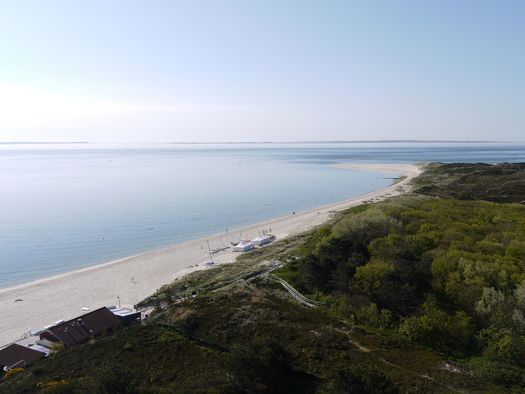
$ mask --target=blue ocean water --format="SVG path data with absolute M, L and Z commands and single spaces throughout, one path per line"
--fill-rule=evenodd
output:
M 326 165 L 338 162 L 390 162 L 463 161 L 478 162 L 525 161 L 525 144 L 380 143 L 332 143 L 324 144 L 138 145 L 0 145 L 0 288 L 161 247 L 286 214 L 350 198 L 389 185 L 392 174 L 334 169 Z

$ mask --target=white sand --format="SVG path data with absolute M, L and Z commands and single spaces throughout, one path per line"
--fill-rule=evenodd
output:
M 230 230 L 228 234 L 223 233 L 174 245 L 168 248 L 151 251 L 138 255 L 94 266 L 0 290 L 0 346 L 17 339 L 32 329 L 41 328 L 61 319 L 70 319 L 83 313 L 81 308 L 85 307 L 91 310 L 101 306 L 117 304 L 119 295 L 122 305 L 133 305 L 155 292 L 162 285 L 194 270 L 204 268 L 204 264 L 209 258 L 206 242 L 208 239 L 212 248 L 221 245 L 221 238 L 225 245 L 230 245 L 230 241 L 238 241 L 241 230 L 243 239 L 250 239 L 256 237 L 262 229 L 271 229 L 273 234 L 280 238 L 307 230 L 324 222 L 329 218 L 329 212 L 344 209 L 361 204 L 365 201 L 384 198 L 405 192 L 409 181 L 420 173 L 418 166 L 406 164 L 349 164 L 333 165 L 339 168 L 388 172 L 407 176 L 404 180 L 386 188 L 331 205 L 289 215 L 239 229 Z M 237 254 L 229 250 L 214 256 L 214 261 L 221 263 L 233 262 Z

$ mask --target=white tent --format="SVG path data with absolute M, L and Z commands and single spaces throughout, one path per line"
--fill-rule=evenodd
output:
M 252 242 L 255 245 L 260 246 L 268 244 L 272 242 L 272 237 L 270 236 L 261 236 L 263 237 L 258 237 L 253 239 Z
M 232 250 L 235 252 L 245 252 L 254 249 L 254 246 L 252 242 L 250 241 L 240 241 L 237 245 L 233 246 Z

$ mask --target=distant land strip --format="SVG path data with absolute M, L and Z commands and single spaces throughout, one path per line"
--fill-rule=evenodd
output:
M 120 144 L 124 145 L 133 144 L 143 144 L 148 145 L 152 144 L 165 145 L 210 145 L 257 144 L 325 144 L 336 143 L 340 144 L 375 143 L 459 143 L 478 143 L 482 144 L 499 143 L 525 143 L 525 141 L 508 141 L 486 140 L 320 140 L 318 141 L 181 141 L 161 142 L 149 141 L 105 142 L 73 141 L 0 141 L 0 145 L 11 145 L 54 144 Z

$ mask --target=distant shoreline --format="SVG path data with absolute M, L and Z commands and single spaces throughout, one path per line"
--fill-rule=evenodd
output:
M 87 141 L 74 141 L 70 142 L 64 141 L 59 142 L 45 141 L 31 141 L 27 142 L 19 141 L 14 141 L 10 142 L 0 142 L 0 145 L 44 145 L 65 144 L 70 145 L 75 144 L 89 144 L 89 142 Z
M 15 340 L 31 329 L 42 327 L 60 319 L 69 319 L 79 314 L 83 308 L 93 309 L 105 305 L 117 304 L 117 298 L 127 305 L 135 304 L 152 294 L 160 287 L 186 274 L 205 267 L 204 263 L 209 260 L 207 240 L 212 246 L 223 243 L 228 246 L 231 241 L 237 241 L 241 236 L 245 239 L 253 239 L 263 230 L 270 231 L 279 239 L 306 231 L 325 222 L 330 218 L 331 212 L 342 210 L 370 201 L 393 196 L 405 192 L 410 181 L 421 172 L 418 166 L 410 164 L 381 164 L 347 163 L 332 165 L 338 168 L 390 172 L 406 176 L 402 180 L 382 189 L 374 191 L 340 202 L 280 217 L 202 238 L 179 243 L 166 248 L 154 250 L 129 257 L 2 289 L 0 291 L 0 346 Z M 237 254 L 228 250 L 217 254 L 213 258 L 217 264 L 234 262 Z
M 211 144 L 217 145 L 238 144 L 346 144 L 369 143 L 373 144 L 376 143 L 446 143 L 480 143 L 484 144 L 497 143 L 520 143 L 517 141 L 493 141 L 471 140 L 473 141 L 465 140 L 389 140 L 323 140 L 319 141 L 239 141 L 217 142 L 171 142 L 159 143 L 162 144 L 181 144 L 179 145 L 188 144 L 192 145 Z
M 253 144 L 349 144 L 368 143 L 372 144 L 379 143 L 426 143 L 430 144 L 439 143 L 465 143 L 482 144 L 505 143 L 525 143 L 525 141 L 504 141 L 482 140 L 414 140 L 408 139 L 406 140 L 331 140 L 309 141 L 206 141 L 202 142 L 198 141 L 149 142 L 101 142 L 79 141 L 26 141 L 0 141 L 0 145 L 50 145 L 59 144 L 63 145 L 76 144 L 81 144 L 102 145 L 106 144 L 117 145 L 141 144 L 148 145 L 230 145 Z

